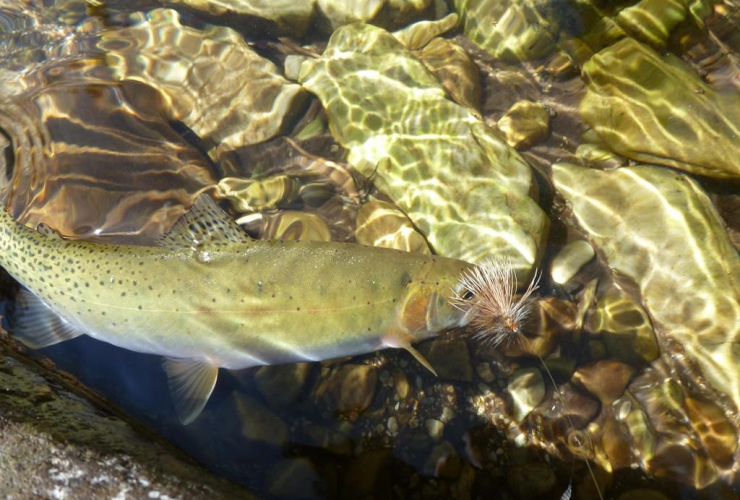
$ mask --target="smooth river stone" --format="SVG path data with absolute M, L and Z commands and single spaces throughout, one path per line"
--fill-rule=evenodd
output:
M 576 240 L 564 246 L 553 259 L 551 265 L 551 277 L 554 282 L 561 285 L 565 284 L 577 274 L 579 270 L 595 256 L 595 252 L 589 243 L 583 240 Z
M 461 18 L 464 34 L 473 42 L 496 58 L 512 61 L 522 61 L 540 58 L 552 51 L 559 36 L 561 15 L 555 6 L 562 8 L 567 8 L 566 2 L 552 2 L 548 0 L 453 0 L 454 8 Z
M 459 16 L 453 13 L 448 15 L 441 19 L 432 21 L 419 21 L 393 33 L 393 36 L 409 50 L 420 50 L 437 37 L 455 28 L 459 21 Z
M 427 254 L 431 253 L 424 237 L 416 231 L 408 217 L 393 204 L 378 200 L 371 200 L 361 206 L 357 214 L 357 226 L 355 234 L 358 243 L 370 246 L 375 246 Z
M 659 48 L 667 45 L 674 30 L 689 20 L 695 28 L 704 29 L 704 23 L 703 19 L 713 13 L 712 2 L 708 0 L 641 0 L 634 5 L 623 9 L 612 19 L 631 36 Z M 685 34 L 683 29 L 680 33 Z
M 673 55 L 662 56 L 647 46 L 628 37 L 599 52 L 584 65 L 587 92 L 580 105 L 580 112 L 584 120 L 595 129 L 608 146 L 619 154 L 638 161 L 671 166 L 697 174 L 715 177 L 734 177 L 740 174 L 740 94 L 719 92 L 705 82 L 688 66 Z
M 480 116 L 480 112 L 482 97 L 481 77 L 480 72 L 476 64 L 464 49 L 455 43 L 445 38 L 435 38 L 421 50 L 415 52 L 415 56 L 434 74 L 453 100 L 459 104 L 470 109 L 476 116 Z
M 218 16 L 228 16 L 230 20 L 237 19 L 241 25 L 247 27 L 251 30 L 257 29 L 271 35 L 279 34 L 300 37 L 307 31 L 314 17 L 316 0 L 160 0 L 161 3 L 174 5 L 180 4 Z
M 131 15 L 132 26 L 103 32 L 98 46 L 106 52 L 106 60 L 118 79 L 141 81 L 159 90 L 165 98 L 171 119 L 180 121 L 192 130 L 205 144 L 211 156 L 216 160 L 222 153 L 244 146 L 263 142 L 279 134 L 290 120 L 303 108 L 308 95 L 300 86 L 285 79 L 274 64 L 253 51 L 237 32 L 229 28 L 212 26 L 199 30 L 182 25 L 177 11 L 166 9 L 156 9 L 145 14 L 137 13 Z
M 319 13 L 318 27 L 329 34 L 341 26 L 357 22 L 369 23 L 389 29 L 399 29 L 414 21 L 434 15 L 434 0 L 316 0 Z
M 607 260 L 607 265 L 615 272 L 633 281 L 639 288 L 644 307 L 649 313 L 658 337 L 683 350 L 690 363 L 699 368 L 714 389 L 729 396 L 736 408 L 740 407 L 740 257 L 730 242 L 722 222 L 708 198 L 695 181 L 684 175 L 668 169 L 650 166 L 626 167 L 611 171 L 599 171 L 568 164 L 555 164 L 552 169 L 554 186 L 571 208 L 574 219 Z
M 140 82 L 106 82 L 96 78 L 70 75 L 81 62 L 57 61 L 53 67 L 40 68 L 39 72 L 55 76 L 46 87 L 31 86 L 26 92 L 0 104 L 0 127 L 6 139 L 1 162 L 9 171 L 0 177 L 0 190 L 8 210 L 21 223 L 35 228 L 42 221 L 66 237 L 92 239 L 103 236 L 110 242 L 138 243 L 155 238 L 172 225 L 204 188 L 215 183 L 217 173 L 201 154 L 174 131 L 161 112 L 163 105 L 161 94 Z M 31 80 L 39 76 L 32 73 L 25 76 Z
M 354 24 L 339 29 L 333 34 L 323 57 L 303 62 L 300 79 L 304 86 L 320 98 L 328 114 L 330 130 L 339 143 L 349 150 L 348 161 L 394 201 L 411 219 L 437 253 L 473 262 L 493 254 L 511 259 L 516 269 L 528 274 L 536 263 L 549 221 L 537 204 L 529 196 L 533 180 L 529 165 L 492 130 L 465 108 L 447 99 L 444 90 L 435 77 L 387 31 L 368 25 Z
M 498 122 L 498 127 L 509 145 L 519 150 L 529 148 L 546 139 L 550 132 L 550 116 L 549 112 L 542 104 L 524 100 L 516 102 L 503 116 Z

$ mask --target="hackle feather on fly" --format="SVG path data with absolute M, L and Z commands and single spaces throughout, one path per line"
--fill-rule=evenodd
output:
M 488 258 L 478 265 L 467 270 L 461 278 L 457 291 L 453 292 L 452 302 L 457 307 L 466 311 L 472 308 L 475 314 L 470 324 L 474 332 L 472 337 L 484 344 L 491 344 L 497 346 L 508 343 L 516 339 L 521 340 L 519 334 L 531 311 L 532 294 L 538 289 L 539 277 L 536 275 L 522 295 L 517 296 L 518 282 L 511 260 Z

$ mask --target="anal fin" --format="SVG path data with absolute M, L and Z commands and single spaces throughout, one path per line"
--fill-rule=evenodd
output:
M 33 349 L 38 349 L 76 338 L 84 333 L 56 313 L 45 303 L 34 294 L 26 289 L 21 289 L 17 296 L 11 323 L 11 334 L 25 345 Z
M 195 359 L 187 359 L 165 358 L 163 362 L 163 367 L 167 375 L 171 396 L 175 409 L 182 424 L 187 425 L 194 421 L 204 408 L 216 384 L 218 373 L 218 367 L 204 361 Z
M 404 331 L 399 331 L 395 330 L 388 333 L 384 336 L 384 344 L 389 347 L 398 348 L 403 348 L 408 352 L 423 366 L 436 376 L 438 375 L 431 364 L 424 358 L 422 354 L 411 345 L 410 336 Z

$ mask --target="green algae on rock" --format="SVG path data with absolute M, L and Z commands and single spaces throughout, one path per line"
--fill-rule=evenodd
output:
M 548 223 L 546 216 L 529 195 L 533 183 L 530 166 L 493 131 L 466 109 L 450 101 L 434 76 L 388 32 L 370 25 L 355 24 L 338 29 L 333 35 L 323 57 L 303 62 L 300 79 L 305 87 L 319 96 L 329 116 L 330 130 L 339 143 L 349 149 L 348 161 L 400 207 L 421 231 L 438 254 L 470 261 L 475 261 L 492 254 L 511 258 L 516 269 L 528 272 L 535 266 Z
M 735 177 L 740 175 L 740 111 L 740 94 L 715 91 L 679 59 L 673 55 L 662 56 L 647 46 L 629 38 L 620 41 L 596 54 L 584 67 L 587 84 L 587 92 L 580 105 L 580 113 L 610 147 L 619 154 L 638 161 L 671 166 L 696 174 L 717 177 Z
M 721 221 L 708 198 L 697 184 L 687 176 L 664 168 L 649 166 L 626 167 L 611 171 L 599 171 L 568 164 L 557 164 L 552 167 L 554 186 L 569 205 L 575 220 L 606 259 L 609 267 L 638 286 L 642 301 L 664 346 L 670 350 L 682 350 L 684 354 L 675 359 L 685 359 L 686 369 L 697 369 L 713 389 L 728 396 L 736 408 L 740 408 L 740 380 L 737 369 L 740 364 L 740 258 L 731 244 Z
M 103 32 L 98 46 L 106 52 L 106 60 L 118 79 L 141 81 L 159 90 L 165 98 L 172 119 L 180 121 L 190 128 L 210 149 L 209 154 L 216 160 L 222 153 L 247 145 L 263 142 L 280 133 L 290 119 L 302 109 L 308 95 L 300 86 L 286 80 L 272 62 L 254 52 L 237 32 L 228 28 L 213 26 L 200 30 L 181 25 L 179 14 L 175 10 L 157 9 L 144 14 L 136 13 L 131 15 L 132 26 Z
M 560 15 L 554 6 L 567 7 L 564 3 L 539 0 L 454 0 L 455 11 L 461 16 L 464 34 L 473 42 L 496 58 L 514 62 L 532 60 L 545 56 L 554 49 L 560 29 Z

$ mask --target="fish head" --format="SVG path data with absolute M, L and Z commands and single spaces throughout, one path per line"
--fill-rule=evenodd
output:
M 424 267 L 406 286 L 404 298 L 399 309 L 399 322 L 404 329 L 417 340 L 421 340 L 441 331 L 464 326 L 474 317 L 475 311 L 471 308 L 460 307 L 453 299 L 465 291 L 460 290 L 462 276 L 471 265 L 461 261 L 436 257 L 430 264 Z

